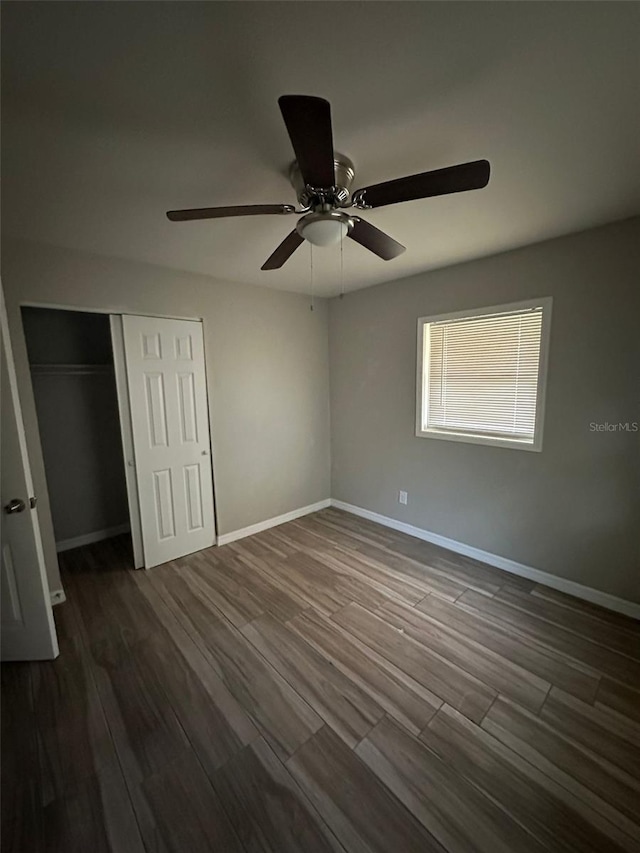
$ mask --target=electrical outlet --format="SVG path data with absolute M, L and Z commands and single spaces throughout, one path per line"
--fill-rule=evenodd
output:
M 400 504 L 407 505 L 408 501 L 408 494 L 406 491 L 400 490 L 398 496 L 398 500 Z

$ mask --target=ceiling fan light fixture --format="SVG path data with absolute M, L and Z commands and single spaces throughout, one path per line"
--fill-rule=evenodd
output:
M 297 231 L 304 239 L 316 246 L 324 247 L 336 244 L 348 236 L 352 226 L 350 218 L 345 214 L 339 211 L 329 211 L 308 214 L 297 223 Z
M 180 221 L 269 214 L 295 214 L 306 213 L 262 265 L 261 270 L 278 270 L 305 241 L 320 247 L 337 246 L 346 236 L 383 260 L 390 261 L 404 252 L 406 248 L 390 236 L 357 215 L 344 213 L 342 208 L 370 209 L 394 204 L 483 188 L 490 179 L 490 163 L 483 159 L 390 180 L 351 191 L 355 173 L 354 166 L 350 159 L 334 150 L 330 103 L 323 98 L 305 95 L 283 95 L 277 100 L 296 158 L 290 169 L 289 175 L 300 205 L 300 210 L 289 204 L 240 205 L 167 211 L 167 217 L 172 221 Z
M 331 220 L 320 220 L 306 224 L 303 230 L 303 235 L 305 239 L 314 245 L 323 247 L 339 243 L 348 234 L 348 228 L 347 224 L 339 221 Z

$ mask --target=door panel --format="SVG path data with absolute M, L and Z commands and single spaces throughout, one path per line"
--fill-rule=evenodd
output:
M 168 469 L 154 472 L 153 473 L 155 486 L 156 502 L 156 518 L 158 525 L 158 534 L 161 541 L 175 537 L 175 521 L 173 491 L 171 481 L 171 471 Z
M 131 414 L 145 558 L 145 565 L 149 567 L 213 545 L 215 537 L 209 429 L 202 327 L 200 322 L 129 316 L 123 316 L 123 323 L 126 360 L 131 402 Z
M 0 526 L 0 574 L 2 599 L 1 616 L 1 637 L 2 659 L 16 661 L 52 659 L 59 655 L 35 502 L 30 501 L 33 491 L 17 385 L 3 296 L 0 300 L 0 397 L 1 422 L 0 427 L 0 465 L 2 472 L 0 492 L 1 507 Z
M 183 443 L 198 442 L 196 415 L 194 380 L 193 374 L 178 374 L 181 436 Z
M 168 446 L 167 423 L 164 384 L 164 376 L 159 373 L 146 373 L 145 378 L 147 406 L 147 417 L 150 433 L 151 446 L 155 447 L 162 446 Z
M 1 585 L 1 615 L 3 628 L 23 626 L 24 622 L 17 586 L 17 582 L 11 547 L 7 544 L 2 544 Z
M 200 480 L 200 469 L 198 465 L 189 465 L 184 468 L 185 480 L 185 489 L 187 501 L 187 510 L 188 528 L 191 532 L 203 528 L 202 507 L 202 496 Z

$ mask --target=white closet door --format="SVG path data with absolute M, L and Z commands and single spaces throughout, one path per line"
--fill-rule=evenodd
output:
M 123 326 L 143 542 L 146 568 L 154 566 L 212 545 L 215 537 L 210 443 L 202 326 L 199 322 L 124 315 Z

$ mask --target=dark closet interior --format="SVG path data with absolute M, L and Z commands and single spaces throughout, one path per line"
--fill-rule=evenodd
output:
M 22 313 L 54 528 L 58 550 L 116 535 L 128 529 L 129 519 L 109 317 L 105 314 L 26 307 Z

